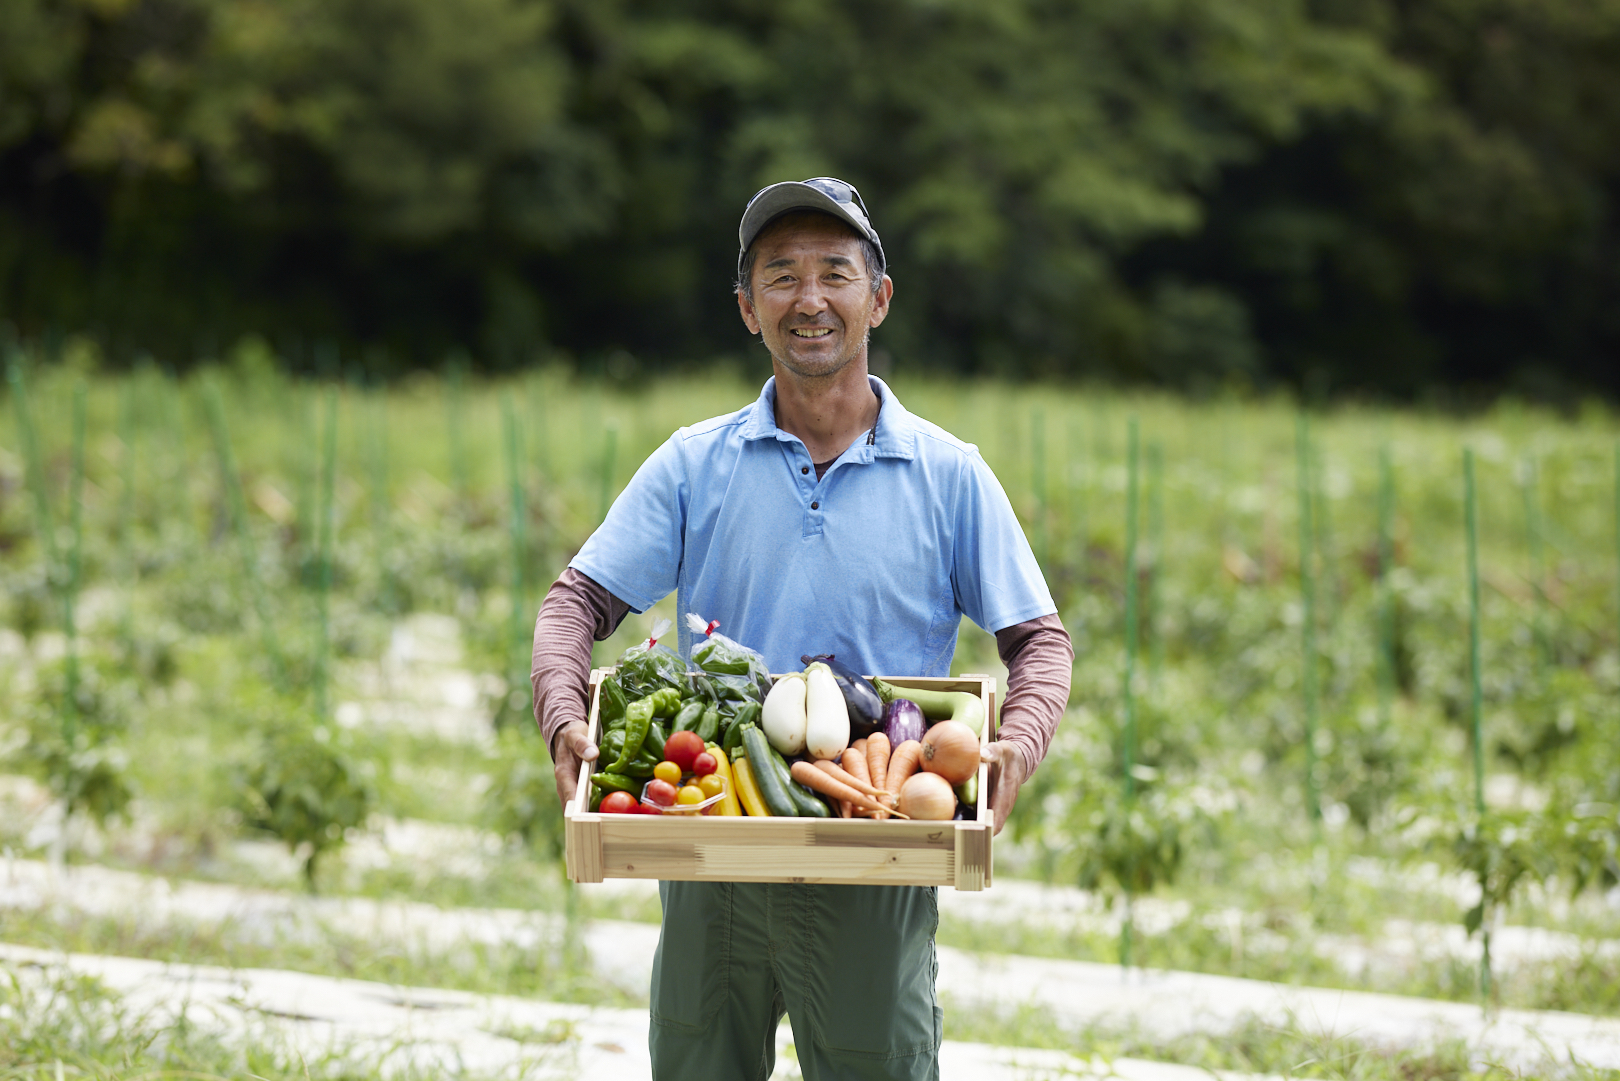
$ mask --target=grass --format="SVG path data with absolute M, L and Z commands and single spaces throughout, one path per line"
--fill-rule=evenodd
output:
M 1253 1018 L 1227 1031 L 1162 1038 L 1136 1031 L 1098 1026 L 1078 1028 L 1062 1023 L 1046 1008 L 1026 1004 L 998 1011 L 964 1007 L 946 1000 L 946 1039 L 1057 1050 L 1107 1060 L 1128 1057 L 1178 1063 L 1200 1069 L 1339 1081 L 1472 1081 L 1479 1078 L 1516 1081 L 1549 1075 L 1586 1081 L 1614 1081 L 1620 1072 L 1566 1063 L 1555 1064 L 1549 1072 L 1522 1072 L 1504 1064 L 1481 1059 L 1461 1041 L 1436 1042 L 1427 1047 L 1399 1049 L 1370 1044 L 1349 1035 L 1319 1034 L 1295 1027 L 1281 1027 Z
M 36 981 L 0 966 L 0 1076 L 10 1081 L 64 1081 L 68 1078 L 127 1081 L 167 1078 L 207 1081 L 257 1077 L 273 1081 L 374 1081 L 383 1075 L 335 1049 L 312 1058 L 267 1039 L 226 1039 L 208 1028 L 143 1015 L 130 1011 L 119 998 L 91 978 L 65 977 Z M 412 1081 L 419 1071 L 390 1071 L 390 1076 Z
M 1449 859 L 1436 839 L 1474 799 L 1462 448 L 1473 448 L 1478 484 L 1482 728 L 1486 778 L 1535 795 L 1551 823 L 1579 804 L 1620 804 L 1612 708 L 1620 693 L 1615 587 L 1615 415 L 1600 405 L 1566 417 L 1508 402 L 1469 417 L 1342 405 L 1309 418 L 1316 473 L 1309 523 L 1294 492 L 1297 408 L 1285 399 L 1191 401 L 1106 391 L 901 379 L 893 387 L 908 408 L 978 445 L 1046 559 L 1045 571 L 1078 652 L 1069 714 L 998 847 L 998 869 L 1067 884 L 1079 881 L 1094 813 L 1117 795 L 1122 766 L 1127 422 L 1133 417 L 1154 455 L 1150 558 L 1144 558 L 1135 758 L 1144 799 L 1161 795 L 1185 826 L 1180 876 L 1159 893 L 1203 913 L 1239 908 L 1285 947 L 1241 950 L 1195 917 L 1163 936 L 1137 935 L 1142 963 L 1345 985 L 1309 945 L 1322 934 L 1378 935 L 1387 919 L 1452 920 L 1466 907 L 1442 892 L 1357 878 L 1352 863 Z M 213 371 L 177 382 L 152 369 L 99 375 L 82 349 L 29 373 L 47 490 L 60 531 L 71 473 L 74 380 L 88 376 L 80 623 L 86 703 L 121 752 L 145 835 L 100 857 L 115 866 L 282 888 L 293 881 L 231 857 L 242 835 L 236 769 L 268 724 L 317 713 L 310 687 L 321 662 L 317 388 L 281 377 L 262 348 L 247 345 Z M 421 611 L 455 618 L 467 669 L 491 685 L 478 709 L 527 730 L 511 612 L 529 610 L 599 520 L 603 488 L 621 490 L 638 463 L 677 427 L 751 402 L 759 386 L 722 373 L 618 389 L 543 370 L 496 381 L 461 379 L 454 442 L 444 381 L 423 375 L 385 388 L 339 387 L 329 628 L 334 704 L 351 698 L 405 616 Z M 0 409 L 0 619 L 22 649 L 0 655 L 0 752 L 10 770 L 36 770 L 25 748 L 60 704 L 49 694 L 61 627 L 33 520 L 14 409 Z M 485 793 L 510 748 L 362 726 L 339 734 L 382 815 L 482 830 L 491 819 Z M 553 866 L 507 851 L 469 873 L 400 860 L 361 870 L 334 856 L 317 880 L 323 890 L 460 905 L 563 909 Z M 1567 971 L 1506 973 L 1502 1001 L 1615 1013 L 1613 966 L 1590 958 Z M 1548 887 L 1521 892 L 1507 919 L 1620 939 L 1620 912 L 1589 900 L 1566 905 L 1567 872 Z M 1112 940 L 946 926 L 944 938 L 965 946 L 1113 960 Z M 1307 750 L 1298 553 L 1302 523 L 1319 554 L 1315 581 L 1318 732 Z M 201 388 L 213 376 L 243 495 L 254 575 L 248 575 Z M 993 637 L 964 623 L 954 670 L 1000 672 Z M 595 663 L 609 663 L 659 616 L 676 616 L 672 597 L 595 646 Z M 1393 575 L 1378 583 L 1385 452 L 1394 482 Z M 1467 998 L 1462 974 L 1438 969 L 1392 989 Z M 501 403 L 509 398 L 525 452 L 515 493 L 509 478 Z M 1324 822 L 1320 835 L 1307 824 L 1306 770 L 1313 757 Z M 656 919 L 647 901 L 620 900 L 593 912 Z M 1528 520 L 1519 463 L 1535 460 L 1535 521 Z M 295 691 L 278 693 L 266 643 L 273 638 Z M 1392 668 L 1379 677 L 1386 597 L 1392 612 Z M 255 588 L 262 589 L 274 636 L 258 625 Z
M 467 942 L 440 953 L 411 942 L 382 942 L 311 924 L 301 924 L 300 933 L 267 941 L 254 927 L 231 924 L 208 925 L 10 909 L 0 913 L 0 942 L 37 948 L 230 968 L 286 969 L 311 974 L 406 986 L 442 988 L 600 1006 L 644 1006 L 646 1000 L 604 983 L 590 971 L 581 951 L 560 941 L 536 949 L 509 942 L 498 945 Z

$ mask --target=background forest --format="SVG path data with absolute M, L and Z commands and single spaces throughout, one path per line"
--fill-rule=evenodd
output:
M 764 183 L 831 172 L 861 187 L 888 248 L 900 300 L 876 344 L 878 369 L 1144 381 L 1180 388 L 1292 384 L 1311 397 L 1353 391 L 1432 400 L 1507 390 L 1550 398 L 1620 390 L 1620 222 L 1620 0 L 899 0 L 887 3 L 720 0 L 8 0 L 0 4 L 0 318 L 47 351 L 64 335 L 89 330 L 118 363 L 147 352 L 179 369 L 258 332 L 296 369 L 325 376 L 437 367 L 457 349 L 494 372 L 559 360 L 622 382 L 742 353 L 748 342 L 726 299 L 739 209 Z

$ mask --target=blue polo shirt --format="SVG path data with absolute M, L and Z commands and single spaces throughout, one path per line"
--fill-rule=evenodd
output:
M 641 613 L 676 591 L 679 611 L 719 621 L 722 633 L 761 652 L 773 672 L 798 670 L 801 654 L 832 653 L 859 671 L 891 675 L 948 676 L 962 614 L 991 632 L 1056 611 L 1035 558 L 998 481 L 975 448 L 909 412 L 879 378 L 868 377 L 882 404 L 874 437 L 857 439 L 818 481 L 807 447 L 775 424 L 773 377 L 752 405 L 679 430 L 645 461 L 571 565 Z M 687 657 L 693 642 L 681 619 L 679 648 Z

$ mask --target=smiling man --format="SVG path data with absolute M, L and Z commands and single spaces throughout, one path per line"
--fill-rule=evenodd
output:
M 609 636 L 629 610 L 641 612 L 676 591 L 679 610 L 718 620 L 728 635 L 761 651 L 773 672 L 796 670 L 802 653 L 833 653 L 863 673 L 948 676 L 962 616 L 994 633 L 1009 676 L 997 739 L 984 747 L 992 764 L 990 799 L 999 833 L 1024 781 L 1043 758 L 1067 701 L 1073 653 L 1043 578 L 1003 491 L 977 450 L 906 410 L 886 384 L 868 373 L 868 337 L 886 318 L 894 291 L 879 238 L 857 191 L 839 179 L 817 178 L 768 186 L 751 199 L 740 224 L 737 302 L 743 321 L 770 353 L 773 372 L 757 400 L 741 410 L 681 429 L 649 457 L 549 594 L 537 619 L 533 671 L 537 720 L 555 759 L 560 799 L 571 799 L 581 766 L 597 758 L 584 724 L 591 643 Z M 655 1079 L 766 1079 L 774 1067 L 774 1031 L 784 1011 L 790 1018 L 804 1078 L 937 1078 L 942 1016 L 935 997 L 937 894 L 932 887 L 662 882 L 663 926 L 652 975 L 650 1047 Z M 682 654 L 693 645 L 680 620 Z

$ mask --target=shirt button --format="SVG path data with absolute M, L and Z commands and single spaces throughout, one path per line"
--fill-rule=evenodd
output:
M 812 502 L 811 507 L 812 510 L 816 510 L 819 509 L 819 502 Z
M 808 474 L 809 470 L 809 466 L 801 467 L 801 474 Z

